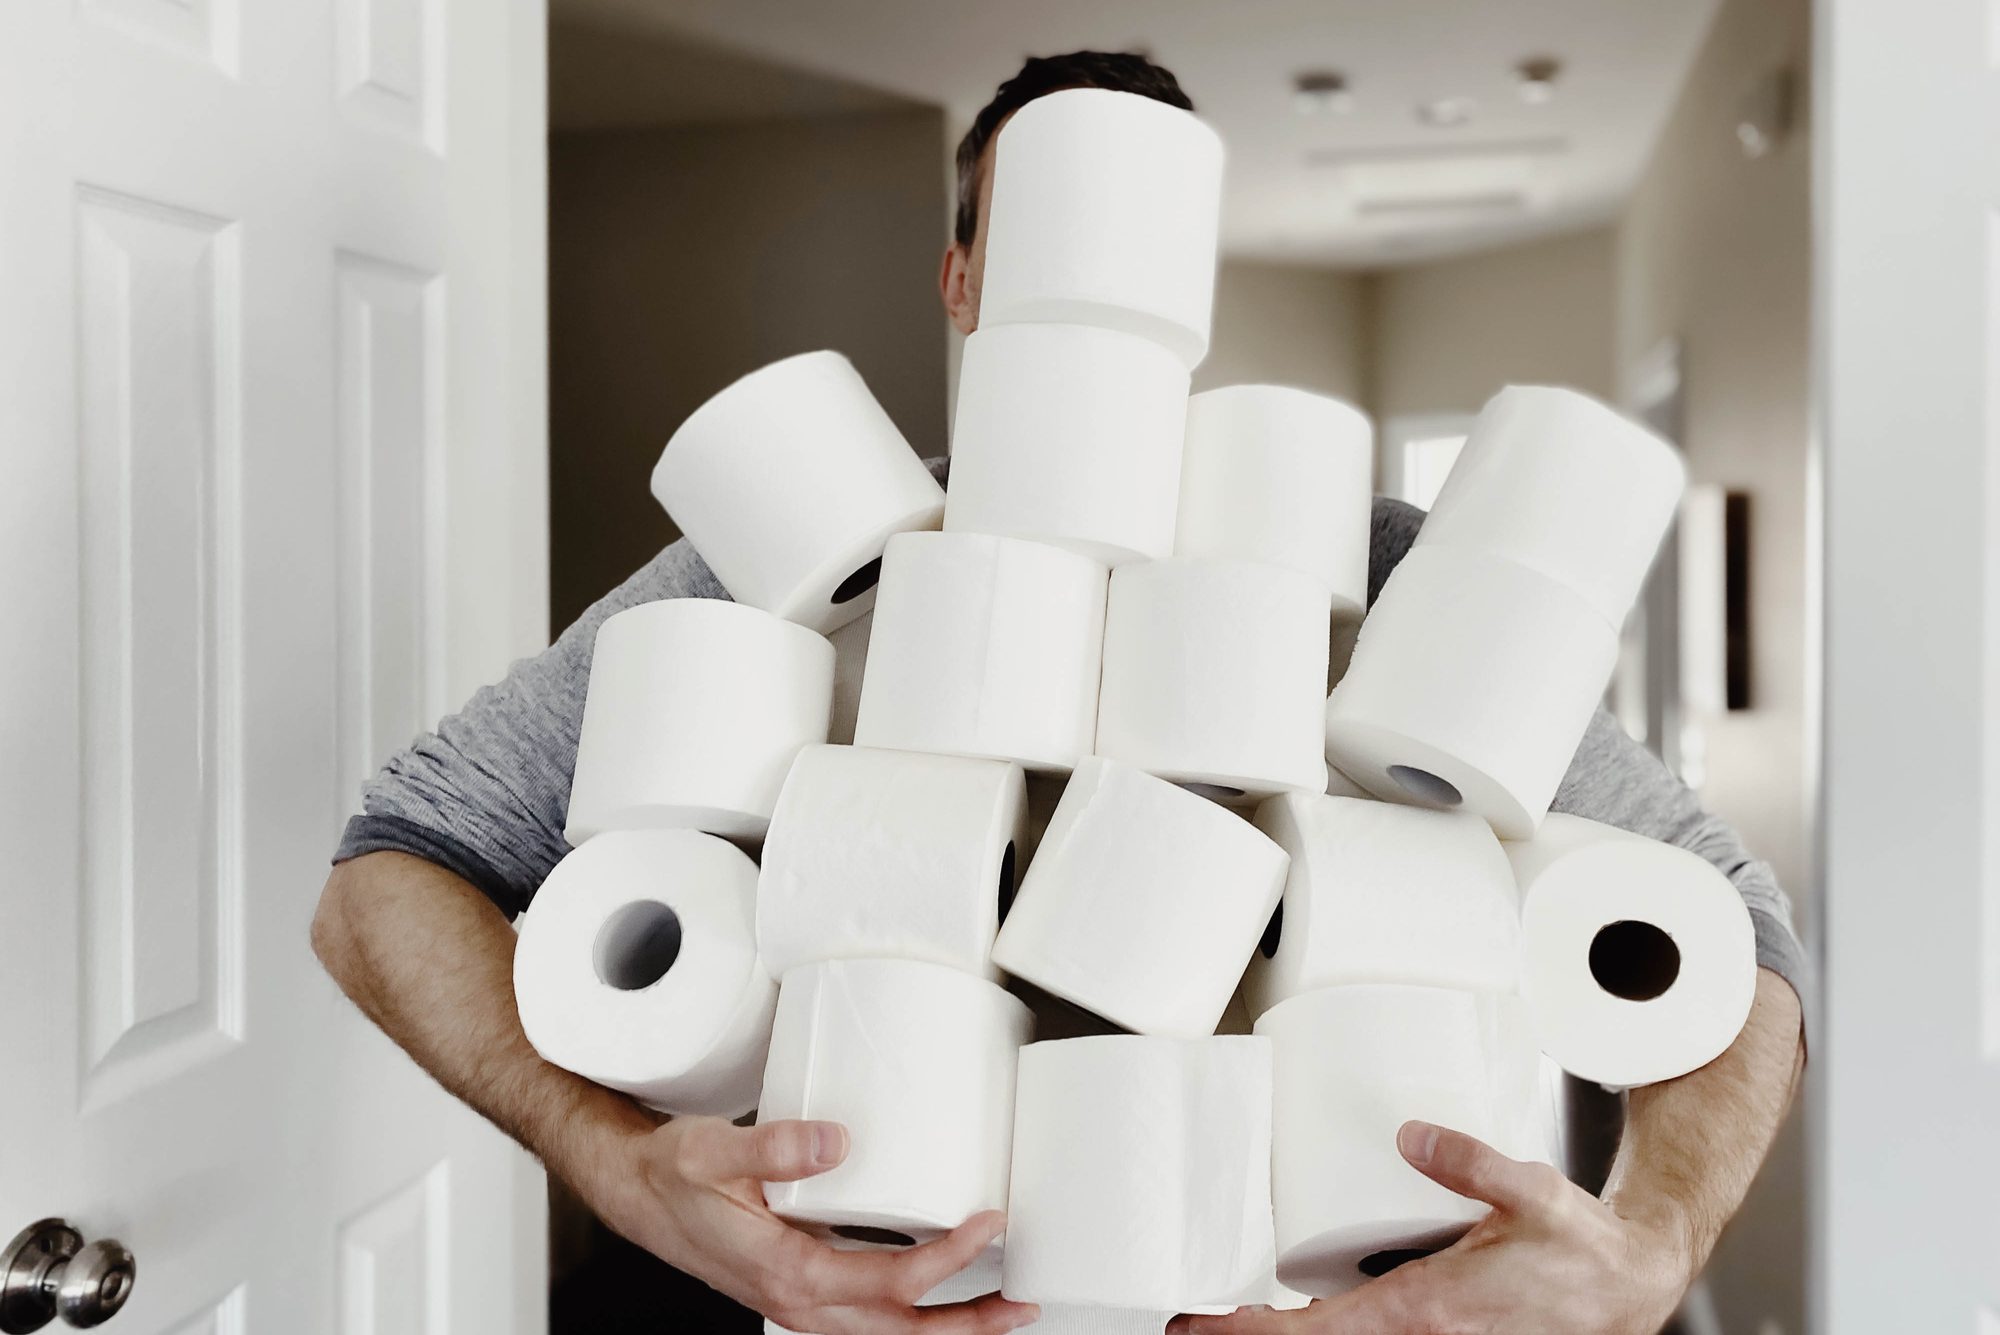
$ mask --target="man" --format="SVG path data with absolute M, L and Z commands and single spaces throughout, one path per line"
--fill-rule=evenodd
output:
M 942 1240 L 900 1252 L 840 1253 L 783 1225 L 764 1208 L 760 1183 L 825 1172 L 846 1154 L 846 1131 L 830 1123 L 785 1122 L 744 1129 L 710 1117 L 660 1119 L 623 1097 L 541 1062 L 522 1034 L 511 993 L 512 932 L 508 924 L 565 849 L 561 834 L 595 627 L 613 611 L 662 597 L 727 596 L 696 553 L 678 541 L 595 607 L 539 657 L 524 661 L 399 756 L 371 783 L 340 847 L 314 923 L 315 949 L 349 996 L 443 1084 L 535 1152 L 619 1233 L 786 1327 L 832 1335 L 868 1332 L 1000 1333 L 1034 1319 L 1035 1308 L 998 1298 L 918 1309 L 916 1299 L 975 1258 L 1005 1225 L 999 1214 L 976 1216 Z M 1767 869 L 1601 712 L 1585 738 L 1555 806 L 1690 847 L 1726 871 L 1750 904 L 1762 964 L 1753 1014 L 1733 1048 L 1698 1073 L 1632 1093 L 1622 1150 L 1602 1201 L 1543 1166 L 1513 1162 L 1464 1134 L 1411 1122 L 1398 1145 L 1414 1169 L 1495 1209 L 1462 1243 L 1304 1311 L 1179 1319 L 1192 1332 L 1502 1332 L 1523 1335 L 1642 1335 L 1665 1322 L 1747 1189 L 1787 1108 L 1803 1053 L 1800 1008 L 1792 985 L 1803 965 L 1784 900 Z M 1189 107 L 1172 74 L 1136 56 L 1085 52 L 1029 62 L 980 115 L 960 148 L 957 226 L 939 281 L 949 318 L 966 333 L 977 325 L 992 140 L 1011 111 L 1048 91 L 1085 85 L 1128 91 Z M 1412 539 L 1420 516 L 1408 507 L 1377 500 L 1371 558 L 1371 598 Z

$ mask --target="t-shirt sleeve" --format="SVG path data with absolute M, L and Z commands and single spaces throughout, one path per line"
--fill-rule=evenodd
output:
M 1698 854 L 1727 875 L 1744 900 L 1755 930 L 1758 963 L 1782 976 L 1804 1000 L 1807 995 L 1808 959 L 1793 926 L 1790 903 L 1768 864 L 1753 857 L 1731 826 L 1701 808 L 1698 798 L 1649 751 L 1626 734 L 1609 712 L 1600 707 L 1593 716 L 1550 809 L 1612 825 Z M 1372 516 L 1369 592 L 1371 606 L 1398 562 L 1413 543 L 1425 514 L 1401 501 L 1377 497 Z
M 398 753 L 362 788 L 360 813 L 350 820 L 332 860 L 337 863 L 374 851 L 399 851 L 423 858 L 469 880 L 511 917 L 526 907 L 540 883 L 569 848 L 562 836 L 596 631 L 612 614 L 649 601 L 689 597 L 727 599 L 728 594 L 688 542 L 680 539 L 589 609 L 546 650 L 515 663 L 501 680 L 478 690 L 463 707 Z
M 361 812 L 350 819 L 332 860 L 337 863 L 375 851 L 405 852 L 452 871 L 477 887 L 511 917 L 524 910 L 556 862 L 570 850 L 563 833 L 596 632 L 608 616 L 645 602 L 688 597 L 727 599 L 729 595 L 701 556 L 685 539 L 675 542 L 586 612 L 545 651 L 516 662 L 499 682 L 480 688 L 460 710 L 393 756 L 361 790 Z M 925 462 L 933 476 L 944 482 L 949 461 L 938 457 Z
M 1743 898 L 1755 931 L 1758 964 L 1782 976 L 1803 999 L 1807 997 L 1808 959 L 1793 925 L 1790 902 L 1769 864 L 1754 857 L 1736 831 L 1718 817 L 1703 810 L 1696 795 L 1651 752 L 1631 738 L 1608 711 L 1600 707 L 1592 719 L 1550 809 L 1621 828 L 1698 854 L 1726 875 Z

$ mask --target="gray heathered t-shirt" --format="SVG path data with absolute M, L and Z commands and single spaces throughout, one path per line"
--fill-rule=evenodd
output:
M 333 861 L 340 862 L 372 851 L 393 850 L 420 856 L 471 881 L 510 916 L 520 913 L 568 846 L 562 835 L 596 631 L 608 616 L 635 605 L 669 598 L 729 596 L 701 558 L 684 539 L 676 542 L 587 611 L 546 650 L 515 663 L 503 679 L 476 692 L 463 708 L 393 757 L 362 791 L 362 814 L 350 820 Z M 1692 850 L 1723 871 L 1741 893 L 1753 919 L 1759 963 L 1781 975 L 1804 996 L 1805 956 L 1792 925 L 1789 904 L 1767 864 L 1752 858 L 1733 829 L 1701 809 L 1695 795 L 1600 708 L 1592 720 L 1551 807 Z M 1370 604 L 1415 537 L 1424 513 L 1406 504 L 1378 496 L 1373 505 L 1368 596 Z M 929 461 L 934 474 L 944 477 L 946 460 Z

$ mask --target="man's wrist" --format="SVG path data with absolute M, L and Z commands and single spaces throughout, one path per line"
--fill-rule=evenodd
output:
M 640 1184 L 635 1170 L 636 1148 L 660 1126 L 660 1119 L 626 1096 L 578 1081 L 565 1105 L 547 1120 L 545 1133 L 535 1138 L 534 1148 L 548 1170 L 565 1183 L 609 1223 L 617 1224 L 611 1216 L 621 1214 L 624 1201 Z
M 1623 1200 L 1614 1194 L 1605 1198 L 1605 1205 L 1637 1235 L 1639 1248 L 1662 1266 L 1664 1272 L 1684 1288 L 1700 1273 L 1715 1242 L 1714 1231 L 1705 1226 L 1683 1202 L 1655 1197 L 1639 1201 Z

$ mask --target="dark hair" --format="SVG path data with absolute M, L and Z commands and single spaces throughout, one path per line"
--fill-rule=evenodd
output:
M 971 245 L 978 222 L 978 168 L 982 153 L 1005 118 L 1028 103 L 1051 92 L 1074 88 L 1096 88 L 1138 94 L 1190 111 L 1194 108 L 1173 73 L 1137 53 L 1083 50 L 1055 56 L 1029 58 L 1018 72 L 999 86 L 993 99 L 978 113 L 956 152 L 957 200 L 954 237 L 960 244 Z

